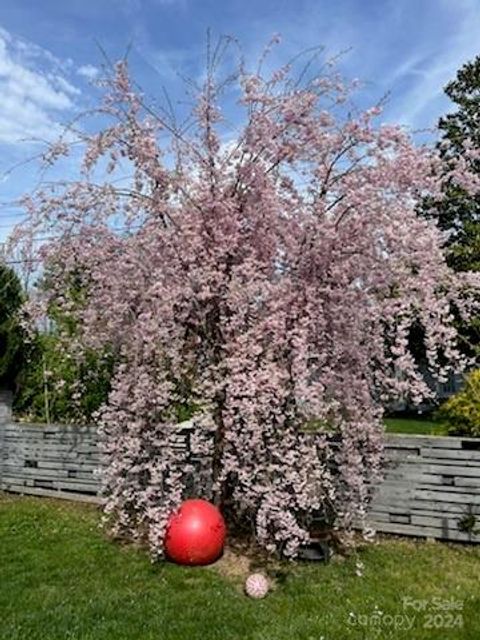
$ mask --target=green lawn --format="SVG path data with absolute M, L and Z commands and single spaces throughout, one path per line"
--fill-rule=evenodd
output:
M 385 418 L 384 421 L 387 433 L 400 433 L 411 434 L 434 435 L 447 435 L 447 430 L 446 426 L 430 419 L 417 418 Z
M 338 640 L 379 638 L 396 640 L 451 639 L 478 639 L 480 632 L 480 549 L 475 547 L 385 539 L 361 551 L 359 557 L 364 566 L 362 578 L 355 574 L 355 558 L 323 564 L 285 564 L 280 567 L 276 588 L 264 601 L 251 601 L 242 594 L 240 577 L 226 577 L 224 560 L 209 568 L 184 568 L 165 563 L 152 565 L 142 550 L 108 541 L 99 528 L 99 516 L 95 507 L 31 498 L 4 496 L 0 496 L 0 640 L 207 640 L 211 639 L 232 640 Z M 449 604 L 464 607 L 453 614 L 433 608 Z M 421 611 L 403 607 L 403 598 L 415 599 L 417 608 L 428 607 Z M 375 620 L 381 620 L 381 632 L 377 634 Z M 463 627 L 448 627 L 460 623 L 459 614 L 463 619 Z

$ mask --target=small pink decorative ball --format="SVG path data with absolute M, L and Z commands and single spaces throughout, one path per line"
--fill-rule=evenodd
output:
M 269 590 L 270 585 L 268 580 L 264 574 L 256 573 L 249 575 L 245 583 L 245 590 L 247 595 L 252 598 L 259 599 L 264 598 L 267 594 Z

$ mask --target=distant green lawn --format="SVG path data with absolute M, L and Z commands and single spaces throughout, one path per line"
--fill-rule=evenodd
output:
M 109 541 L 99 528 L 99 513 L 95 507 L 44 499 L 0 496 L 0 639 L 5 640 L 319 640 L 349 640 L 377 638 L 381 640 L 478 640 L 480 629 L 480 550 L 479 546 L 457 545 L 385 538 L 359 552 L 359 558 L 364 565 L 362 578 L 356 575 L 355 557 L 328 564 L 286 563 L 277 568 L 279 580 L 273 592 L 263 601 L 250 601 L 242 592 L 243 578 L 220 572 L 223 560 L 209 568 L 184 568 L 167 563 L 152 564 L 143 550 Z
M 447 435 L 447 429 L 445 425 L 435 421 L 426 419 L 404 418 L 385 418 L 384 421 L 387 433 L 423 434 L 424 435 Z

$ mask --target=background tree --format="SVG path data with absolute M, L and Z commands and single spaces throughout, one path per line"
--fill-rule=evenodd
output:
M 18 314 L 25 298 L 20 280 L 14 270 L 0 262 L 0 387 L 15 390 L 18 375 L 24 363 L 26 355 L 26 347 L 24 343 L 24 336 L 20 324 Z
M 289 66 L 265 75 L 261 63 L 252 73 L 241 62 L 224 81 L 219 77 L 224 39 L 209 57 L 204 83 L 196 89 L 195 105 L 185 125 L 179 124 L 169 110 L 150 106 L 133 87 L 123 61 L 105 82 L 106 93 L 99 112 L 112 123 L 90 137 L 80 130 L 86 149 L 79 179 L 49 186 L 24 200 L 29 223 L 17 231 L 17 240 L 54 232 L 55 240 L 39 249 L 32 243 L 32 260 L 42 259 L 49 267 L 49 287 L 32 300 L 29 312 L 42 314 L 53 302 L 76 328 L 74 335 L 62 332 L 72 351 L 105 350 L 117 354 L 110 394 L 100 419 L 106 464 L 104 483 L 108 519 L 117 533 L 148 541 L 153 553 L 161 556 L 166 523 L 184 494 L 189 467 L 176 446 L 178 405 L 190 405 L 211 416 L 213 497 L 222 508 L 231 527 L 247 526 L 262 547 L 292 556 L 307 538 L 311 516 L 320 513 L 333 524 L 347 529 L 364 517 L 370 489 L 378 475 L 382 448 L 382 403 L 402 393 L 418 401 L 430 392 L 407 346 L 411 324 L 421 325 L 425 343 L 425 356 L 432 374 L 440 378 L 466 364 L 457 347 L 452 309 L 466 319 L 472 311 L 471 292 L 476 285 L 468 275 L 456 275 L 445 262 L 438 227 L 416 214 L 420 196 L 428 192 L 437 197 L 441 184 L 434 170 L 438 158 L 427 148 L 416 148 L 399 126 L 374 126 L 379 107 L 358 113 L 350 102 L 351 88 L 332 70 L 309 76 L 311 65 L 294 78 Z M 219 106 L 231 83 L 240 126 L 230 132 Z M 478 180 L 454 166 L 450 178 L 464 188 L 478 188 Z M 204 422 L 198 418 L 193 437 L 197 447 L 209 445 Z M 75 305 L 68 294 L 73 276 L 78 278 L 83 302 Z M 50 149 L 49 162 L 69 151 L 63 140 Z M 313 420 L 323 426 L 314 438 L 303 427 Z
M 455 105 L 456 110 L 440 118 L 438 126 L 442 137 L 438 146 L 440 153 L 444 173 L 448 174 L 453 164 L 461 158 L 467 171 L 480 175 L 480 55 L 460 68 L 455 79 L 446 85 L 445 92 Z M 447 234 L 446 241 L 448 263 L 457 271 L 480 271 L 480 198 L 478 194 L 470 193 L 456 182 L 451 180 L 445 180 L 442 199 L 437 201 L 433 208 L 429 207 L 430 214 Z M 480 343 L 480 318 L 476 317 L 472 322 L 461 327 L 461 333 L 464 350 L 471 355 L 478 352 Z

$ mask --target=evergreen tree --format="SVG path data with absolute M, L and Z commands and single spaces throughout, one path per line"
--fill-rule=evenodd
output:
M 438 125 L 442 135 L 439 147 L 445 173 L 449 171 L 453 163 L 461 158 L 471 173 L 480 175 L 480 55 L 473 60 L 467 63 L 459 69 L 455 79 L 448 83 L 444 90 L 455 106 L 455 110 L 440 118 Z M 458 184 L 447 180 L 444 190 L 444 199 L 432 205 L 431 201 L 426 203 L 427 216 L 436 218 L 440 228 L 447 232 L 447 259 L 451 267 L 459 272 L 480 270 L 480 196 L 469 193 Z M 461 333 L 465 350 L 470 355 L 477 350 L 480 343 L 480 319 L 476 318 L 467 326 L 461 326 Z
M 23 301 L 23 293 L 20 281 L 15 272 L 6 265 L 0 263 L 0 387 L 14 389 L 19 372 L 24 362 L 25 350 L 23 335 L 18 319 L 18 311 Z

